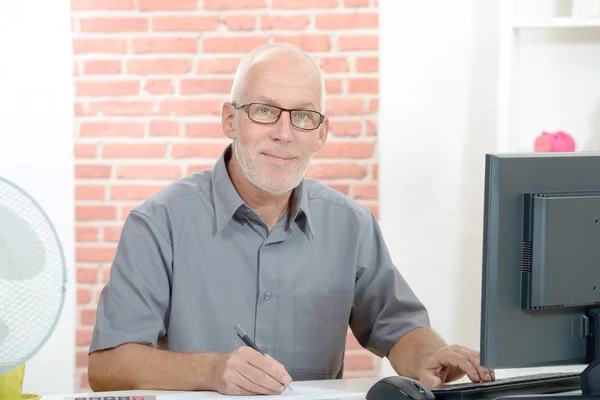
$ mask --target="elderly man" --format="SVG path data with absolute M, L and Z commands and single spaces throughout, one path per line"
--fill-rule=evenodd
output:
M 417 378 L 430 388 L 467 375 L 473 381 L 493 380 L 493 372 L 480 366 L 478 352 L 458 346 L 449 346 L 432 331 L 426 310 L 394 266 L 374 215 L 366 208 L 319 182 L 303 178 L 312 155 L 325 144 L 328 132 L 323 74 L 317 64 L 302 51 L 287 44 L 273 44 L 254 49 L 241 63 L 235 76 L 230 102 L 222 107 L 222 130 L 232 141 L 211 170 L 195 173 L 173 183 L 134 209 L 126 219 L 109 279 L 100 296 L 89 356 L 89 379 L 92 390 L 147 389 L 208 390 L 228 394 L 280 394 L 292 380 L 341 378 L 348 325 L 361 345 L 379 356 L 388 358 L 398 374 Z M 243 344 L 233 327 L 238 323 L 253 339 L 261 352 Z

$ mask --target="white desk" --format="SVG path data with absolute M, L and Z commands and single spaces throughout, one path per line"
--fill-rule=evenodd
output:
M 364 395 L 357 397 L 348 396 L 348 400 L 362 400 L 373 384 L 382 378 L 355 378 L 353 379 L 323 380 L 309 381 L 302 381 L 294 382 L 293 386 L 307 386 L 317 388 L 355 392 L 361 393 Z M 62 400 L 65 398 L 102 396 L 135 396 L 176 393 L 178 392 L 147 390 L 135 390 L 133 391 L 92 392 L 85 392 L 56 395 L 42 395 L 41 400 Z

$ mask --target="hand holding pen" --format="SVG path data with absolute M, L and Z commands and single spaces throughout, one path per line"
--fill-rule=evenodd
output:
M 291 382 L 291 378 L 283 365 L 256 349 L 252 342 L 243 331 L 239 328 L 242 333 L 241 338 L 246 336 L 246 340 L 242 339 L 247 344 L 230 353 L 218 355 L 214 372 L 214 380 L 215 390 L 222 394 L 233 395 L 262 395 L 281 394 Z

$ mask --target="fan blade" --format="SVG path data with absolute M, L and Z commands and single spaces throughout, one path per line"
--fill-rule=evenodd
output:
M 8 327 L 1 319 L 0 322 L 0 346 L 2 343 L 8 335 Z
M 46 259 L 46 254 L 44 245 L 29 222 L 9 208 L 0 205 L 0 237 L 0 279 L 21 281 L 32 278 L 39 274 L 45 265 Z

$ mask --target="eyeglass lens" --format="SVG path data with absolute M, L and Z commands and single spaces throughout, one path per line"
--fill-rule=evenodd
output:
M 254 103 L 249 106 L 248 113 L 249 117 L 256 122 L 263 123 L 272 123 L 276 121 L 281 113 L 282 110 L 274 106 Z M 292 124 L 301 129 L 314 129 L 319 126 L 321 117 L 318 112 L 307 110 L 293 110 L 290 114 Z

